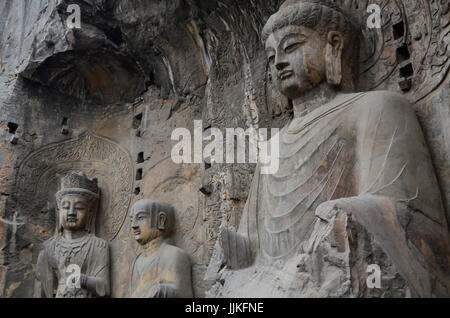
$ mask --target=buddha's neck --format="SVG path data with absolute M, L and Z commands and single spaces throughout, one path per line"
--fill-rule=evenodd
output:
M 69 240 L 73 240 L 78 239 L 87 235 L 87 231 L 83 230 L 79 231 L 75 231 L 67 230 L 65 229 L 63 233 L 65 239 Z
M 338 92 L 337 90 L 331 87 L 325 81 L 323 83 L 301 96 L 291 101 L 293 102 L 294 117 L 300 117 L 304 116 L 310 112 L 323 105 L 333 100 L 336 96 Z
M 145 250 L 150 254 L 152 254 L 158 250 L 163 242 L 163 238 L 164 237 L 160 236 L 156 238 L 147 243 L 144 247 Z

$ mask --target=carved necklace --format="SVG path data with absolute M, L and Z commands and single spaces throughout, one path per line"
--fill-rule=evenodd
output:
M 90 235 L 86 235 L 79 239 L 72 240 L 68 241 L 63 237 L 57 241 L 56 245 L 57 253 L 64 259 L 63 262 L 64 266 L 67 267 L 79 253 L 89 241 Z M 84 257 L 82 257 L 81 264 L 84 262 Z

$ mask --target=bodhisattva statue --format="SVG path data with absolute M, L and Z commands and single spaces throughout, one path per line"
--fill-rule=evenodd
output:
M 207 274 L 215 270 L 216 282 L 209 291 L 209 296 L 268 297 L 291 296 L 344 296 L 355 297 L 367 295 L 365 257 L 375 257 L 370 249 L 379 246 L 407 287 L 404 296 L 450 296 L 450 248 L 449 232 L 440 192 L 424 137 L 411 104 L 399 94 L 386 91 L 354 93 L 358 80 L 359 46 L 359 32 L 352 22 L 350 15 L 332 1 L 320 0 L 287 0 L 268 21 L 263 30 L 263 37 L 272 76 L 281 92 L 291 100 L 294 108 L 294 119 L 280 131 L 280 168 L 274 175 L 260 174 L 261 166 L 257 167 L 238 231 L 233 231 L 221 226 L 218 242 Z M 358 242 L 356 235 L 365 232 L 371 243 L 366 246 L 368 252 L 352 250 L 348 242 Z M 348 228 L 351 221 L 356 224 L 351 232 Z
M 44 249 L 40 252 L 37 263 L 36 274 L 38 281 L 37 297 L 77 298 L 100 297 L 109 295 L 110 281 L 109 275 L 110 271 L 109 246 L 107 242 L 93 234 L 95 215 L 97 211 L 100 194 L 96 179 L 91 180 L 81 172 L 72 172 L 61 179 L 61 189 L 56 194 L 57 205 L 59 214 L 58 218 L 57 233 L 50 239 L 44 243 Z
M 193 298 L 193 293 L 191 275 L 191 264 L 188 254 L 178 247 L 168 244 L 167 240 L 172 232 L 174 225 L 174 211 L 173 207 L 165 203 L 155 201 L 147 199 L 136 202 L 133 206 L 131 212 L 131 231 L 135 239 L 142 247 L 142 252 L 136 258 L 133 264 L 131 272 L 131 281 L 130 296 L 134 298 Z

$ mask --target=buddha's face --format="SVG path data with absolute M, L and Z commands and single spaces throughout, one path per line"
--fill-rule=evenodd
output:
M 321 83 L 326 79 L 325 48 L 326 44 L 324 39 L 314 30 L 301 26 L 294 26 L 290 25 L 280 29 L 272 33 L 266 40 L 266 51 L 270 66 L 272 77 L 281 93 L 291 99 L 295 99 L 302 96 L 313 88 Z
M 65 230 L 74 231 L 81 230 L 85 229 L 88 220 L 89 208 L 89 202 L 86 197 L 81 195 L 71 194 L 67 194 L 62 197 L 60 205 L 60 223 Z
M 152 224 L 151 212 L 143 208 L 137 208 L 132 210 L 131 219 L 131 229 L 135 239 L 139 244 L 143 245 L 153 240 L 162 235 L 162 232 L 158 229 L 156 224 Z

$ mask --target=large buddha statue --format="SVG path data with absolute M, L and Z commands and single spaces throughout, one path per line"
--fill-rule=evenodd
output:
M 188 254 L 178 247 L 169 244 L 168 240 L 173 230 L 175 219 L 174 211 L 173 207 L 165 203 L 147 199 L 138 201 L 134 204 L 131 210 L 131 233 L 142 248 L 141 252 L 136 258 L 132 266 L 130 278 L 130 296 L 134 298 L 189 298 L 193 297 L 192 281 L 191 276 L 191 264 Z
M 359 55 L 359 30 L 354 25 L 350 15 L 333 1 L 319 0 L 287 0 L 268 21 L 263 30 L 263 38 L 272 77 L 281 93 L 289 98 L 294 108 L 294 119 L 279 132 L 279 170 L 273 174 L 262 174 L 260 164 L 256 170 L 238 231 L 232 231 L 221 225 L 218 241 L 208 269 L 207 279 L 215 281 L 206 295 L 218 297 L 291 297 L 314 296 L 363 297 L 377 295 L 366 284 L 368 276 L 367 269 L 373 263 L 380 266 L 382 286 L 398 284 L 395 290 L 378 295 L 407 297 L 450 296 L 450 249 L 449 231 L 439 188 L 425 140 L 412 105 L 401 95 L 387 91 L 357 92 Z
M 100 297 L 109 295 L 110 278 L 109 276 L 110 270 L 109 247 L 107 242 L 93 234 L 95 215 L 97 211 L 100 193 L 96 179 L 91 180 L 81 172 L 72 172 L 61 179 L 61 188 L 56 194 L 58 212 L 57 233 L 50 239 L 44 243 L 44 247 L 39 255 L 36 268 L 36 275 L 38 280 L 36 296 L 40 297 L 75 298 Z

